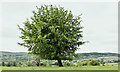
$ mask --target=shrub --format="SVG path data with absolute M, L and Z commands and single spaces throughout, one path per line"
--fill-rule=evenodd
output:
M 103 67 L 105 64 L 104 59 L 102 58 L 100 62 L 102 65 Z
M 12 66 L 12 64 L 13 63 L 9 62 L 5 65 L 8 67 Z
M 64 62 L 63 65 L 66 66 L 70 66 L 70 63 L 68 62 Z
M 74 64 L 70 62 L 64 62 L 63 65 L 66 66 L 74 66 Z
M 5 62 L 2 62 L 2 66 L 6 66 Z
M 79 66 L 87 66 L 89 61 L 83 61 L 85 62 L 80 62 L 76 64 Z
M 33 63 L 29 62 L 27 62 L 27 65 L 28 67 L 33 66 Z
M 85 66 L 89 65 L 94 66 L 99 66 L 101 64 L 97 61 L 94 60 L 90 61 L 86 61 L 77 63 L 77 66 Z
M 16 68 L 17 64 L 14 60 L 13 65 L 14 66 L 15 66 Z
M 22 63 L 21 62 L 17 62 L 17 67 L 21 67 L 22 65 Z
M 44 66 L 51 66 L 46 62 L 42 62 L 41 65 Z
M 87 66 L 89 62 L 90 61 L 84 61 L 86 62 L 82 62 L 82 66 Z
M 70 62 L 70 66 L 74 66 L 74 64 Z
M 20 66 L 22 67 L 28 67 L 28 65 L 24 64 L 22 65 Z
M 95 66 L 100 66 L 100 63 L 97 61 L 93 60 L 89 62 L 88 65 Z
M 11 66 L 15 66 L 16 68 L 17 64 L 16 61 L 8 61 L 5 65 L 5 62 L 2 62 L 2 65 L 5 66 L 10 67 Z

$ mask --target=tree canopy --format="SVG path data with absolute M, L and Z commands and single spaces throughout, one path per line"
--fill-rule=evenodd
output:
M 59 6 L 59 7 L 51 5 L 43 5 L 40 7 L 36 7 L 37 9 L 37 11 L 33 11 L 33 18 L 32 16 L 30 20 L 28 18 L 27 21 L 23 23 L 24 25 L 24 27 L 20 27 L 18 24 L 19 30 L 21 30 L 21 35 L 20 37 L 23 41 L 23 43 L 18 43 L 18 44 L 23 46 L 27 48 L 30 54 L 40 55 L 41 58 L 45 59 L 54 60 L 58 60 L 59 67 L 60 66 L 62 66 L 61 60 L 72 60 L 75 55 L 75 51 L 79 49 L 79 46 L 85 43 L 82 39 L 83 35 L 82 36 L 82 31 L 81 29 L 83 28 L 80 23 L 81 23 L 81 15 L 75 16 L 72 13 L 72 11 L 66 10 L 62 7 Z

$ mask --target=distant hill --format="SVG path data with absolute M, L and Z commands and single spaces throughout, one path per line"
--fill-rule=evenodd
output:
M 118 54 L 116 53 L 102 53 L 92 52 L 90 53 L 78 53 L 79 55 L 88 56 L 88 57 L 92 55 L 97 56 L 95 57 L 106 56 L 118 56 Z
M 0 51 L 1 52 L 2 52 L 2 56 L 0 56 L 0 60 L 1 59 L 4 61 L 9 61 L 7 60 L 11 61 L 9 60 L 14 61 L 12 60 L 17 61 L 30 61 L 34 59 L 33 56 L 34 55 L 29 55 L 25 52 L 11 52 Z M 94 59 L 101 58 L 105 58 L 110 57 L 108 58 L 113 58 L 117 59 L 118 58 L 118 54 L 116 53 L 101 53 L 94 52 L 90 53 L 77 53 L 78 55 L 77 59 L 76 57 L 75 60 L 84 59 Z M 119 55 L 120 57 L 120 54 Z
M 109 57 L 118 58 L 118 54 L 116 53 L 100 53 L 96 52 L 93 52 L 89 53 L 78 53 L 78 55 L 82 58 L 103 58 L 101 57 L 105 58 L 103 57 Z M 120 57 L 120 54 L 119 55 Z
M 12 52 L 0 51 L 2 54 L 2 56 L 0 58 L 4 61 L 28 61 L 33 60 L 33 56 L 31 55 L 29 55 L 25 52 Z

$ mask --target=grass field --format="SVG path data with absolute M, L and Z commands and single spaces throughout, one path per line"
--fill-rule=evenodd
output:
M 78 67 L 2 67 L 2 70 L 118 70 L 118 66 L 80 66 Z

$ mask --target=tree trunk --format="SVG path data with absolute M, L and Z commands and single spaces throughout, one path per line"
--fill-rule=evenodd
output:
M 40 62 L 40 58 L 38 61 L 38 65 L 41 66 Z
M 103 63 L 102 66 L 105 66 Z
M 59 67 L 63 67 L 61 60 L 58 60 L 58 63 Z

